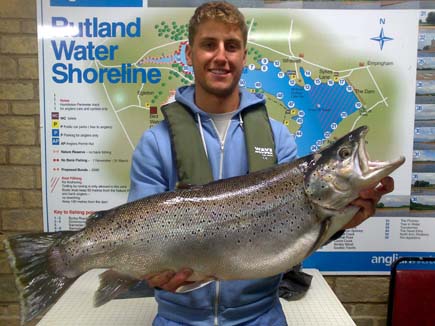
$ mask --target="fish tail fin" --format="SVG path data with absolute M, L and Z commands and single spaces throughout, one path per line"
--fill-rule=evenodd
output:
M 19 295 L 21 310 L 21 320 L 22 324 L 31 320 L 53 304 L 74 281 L 77 278 L 68 278 L 62 275 L 57 275 L 52 271 L 54 267 L 59 270 L 61 264 L 60 257 L 53 257 L 50 253 L 50 248 L 64 237 L 68 236 L 73 232 L 57 232 L 55 233 L 44 233 L 16 235 L 4 240 L 6 250 L 8 255 L 9 263 L 14 274 L 15 280 Z

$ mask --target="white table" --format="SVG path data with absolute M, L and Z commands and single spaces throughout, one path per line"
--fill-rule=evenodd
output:
M 113 300 L 98 308 L 93 308 L 93 295 L 99 284 L 98 276 L 103 270 L 92 270 L 78 278 L 59 300 L 45 315 L 36 326 L 147 326 L 151 325 L 158 308 L 153 298 L 141 298 Z M 280 299 L 289 325 L 301 326 L 305 325 L 316 326 L 352 326 L 356 325 L 318 270 L 314 269 L 307 269 L 303 271 L 314 276 L 309 290 L 302 299 L 288 302 Z

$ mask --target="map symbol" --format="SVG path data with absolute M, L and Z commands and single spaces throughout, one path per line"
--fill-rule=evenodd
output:
M 393 38 L 385 36 L 383 29 L 382 27 L 379 36 L 377 36 L 369 39 L 379 42 L 380 48 L 382 51 L 385 42 L 388 41 L 394 40 Z

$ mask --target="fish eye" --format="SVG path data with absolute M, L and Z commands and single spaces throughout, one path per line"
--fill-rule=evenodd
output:
M 338 154 L 341 159 L 345 159 L 351 156 L 352 152 L 352 150 L 348 147 L 343 147 L 339 149 Z

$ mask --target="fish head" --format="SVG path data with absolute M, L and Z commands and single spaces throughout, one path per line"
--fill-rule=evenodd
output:
M 332 144 L 317 153 L 313 154 L 306 164 L 305 172 L 305 189 L 306 193 L 315 207 L 319 208 L 325 212 L 325 215 L 331 215 L 331 211 L 340 211 L 347 207 L 354 199 L 358 198 L 361 191 L 375 186 L 379 183 L 379 181 L 390 174 L 405 162 L 405 158 L 403 156 L 396 160 L 390 161 L 371 161 L 366 150 L 366 137 L 368 130 L 368 126 L 363 126 L 354 130 L 342 137 Z

